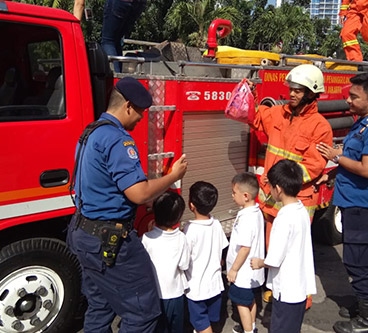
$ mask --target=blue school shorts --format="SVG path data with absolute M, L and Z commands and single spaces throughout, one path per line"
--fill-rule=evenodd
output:
M 221 294 L 209 299 L 200 301 L 195 301 L 188 299 L 188 306 L 190 321 L 195 330 L 199 331 L 203 331 L 211 325 L 211 322 L 217 322 L 220 320 L 221 302 Z
M 253 289 L 249 288 L 241 288 L 237 286 L 233 283 L 231 283 L 228 291 L 228 295 L 232 302 L 239 305 L 246 306 L 251 306 L 255 298 L 254 292 Z

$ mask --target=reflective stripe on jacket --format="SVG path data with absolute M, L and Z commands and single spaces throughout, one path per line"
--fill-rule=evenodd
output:
M 348 11 L 352 10 L 364 15 L 365 14 L 364 12 L 368 10 L 368 2 L 365 0 L 342 0 L 340 8 L 339 16 L 346 16 L 348 12 Z
M 318 112 L 316 100 L 310 104 L 304 107 L 299 116 L 294 116 L 290 123 L 291 113 L 290 105 L 280 105 L 269 107 L 261 105 L 258 109 L 252 127 L 260 131 L 264 131 L 268 138 L 268 145 L 266 153 L 264 171 L 260 181 L 260 186 L 263 194 L 259 196 L 260 200 L 260 206 L 265 213 L 276 216 L 279 207 L 275 204 L 273 200 L 269 200 L 270 192 L 269 186 L 265 182 L 265 178 L 269 169 L 281 159 L 289 159 L 298 163 L 301 167 L 303 171 L 303 187 L 298 196 L 298 197 L 312 214 L 317 203 L 318 197 L 318 193 L 314 193 L 312 185 L 314 180 L 320 176 L 324 169 L 327 162 L 316 149 L 316 144 L 323 142 L 331 146 L 333 136 L 331 127 L 327 120 Z

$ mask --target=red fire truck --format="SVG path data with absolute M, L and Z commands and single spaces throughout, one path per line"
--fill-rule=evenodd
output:
M 321 95 L 320 110 L 333 125 L 336 142 L 340 141 L 354 120 L 345 103 L 350 77 L 357 73 L 356 63 L 339 63 L 343 67 L 332 69 L 325 58 L 290 57 L 268 54 L 236 53 L 242 51 L 226 49 L 208 53 L 215 56 L 204 61 L 199 51 L 174 43 L 160 47 L 161 60 L 145 55 L 118 58 L 123 62 L 123 73 L 111 75 L 108 59 L 97 43 L 85 43 L 79 23 L 71 14 L 60 10 L 0 0 L 0 149 L 1 153 L 0 174 L 0 332 L 71 332 L 72 321 L 81 314 L 80 273 L 78 263 L 65 247 L 65 229 L 75 209 L 68 189 L 74 162 L 75 145 L 84 127 L 98 117 L 105 109 L 107 96 L 113 80 L 128 75 L 138 78 L 153 95 L 154 103 L 133 133 L 140 152 L 143 167 L 149 178 L 159 177 L 169 171 L 172 164 L 182 153 L 186 153 L 189 164 L 185 179 L 173 185 L 187 198 L 190 185 L 197 180 L 211 181 L 219 189 L 219 202 L 213 214 L 220 219 L 226 232 L 230 232 L 237 209 L 232 200 L 230 183 L 234 174 L 250 169 L 261 173 L 266 139 L 262 134 L 250 130 L 249 126 L 225 118 L 223 111 L 234 87 L 242 78 L 247 77 L 256 81 L 260 101 L 270 104 L 283 103 L 288 97 L 288 89 L 283 84 L 286 74 L 296 64 L 307 61 L 320 65 L 325 73 L 326 93 Z M 333 217 L 337 209 L 331 205 L 319 212 L 324 232 L 332 242 L 340 236 Z M 142 233 L 152 216 L 148 207 L 140 207 L 135 226 Z M 328 205 L 332 192 L 331 188 L 321 187 L 321 207 Z M 226 24 L 221 22 L 211 30 L 216 34 L 219 27 L 226 30 Z M 212 35 L 209 46 L 215 49 Z M 190 216 L 187 211 L 183 220 Z

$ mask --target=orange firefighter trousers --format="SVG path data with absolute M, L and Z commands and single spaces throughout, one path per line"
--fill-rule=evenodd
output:
M 346 56 L 347 60 L 358 61 L 363 61 L 361 50 L 357 38 L 358 33 L 360 32 L 364 40 L 364 41 L 368 43 L 368 11 L 359 12 L 355 10 L 349 10 L 349 12 L 347 13 L 345 22 L 341 31 L 341 37 L 343 42 L 343 46 Z

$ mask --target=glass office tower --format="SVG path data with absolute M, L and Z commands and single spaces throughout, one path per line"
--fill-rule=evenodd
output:
M 311 0 L 310 7 L 310 17 L 326 18 L 330 19 L 331 23 L 332 26 L 337 25 L 339 19 L 338 15 L 340 8 L 340 0 Z

